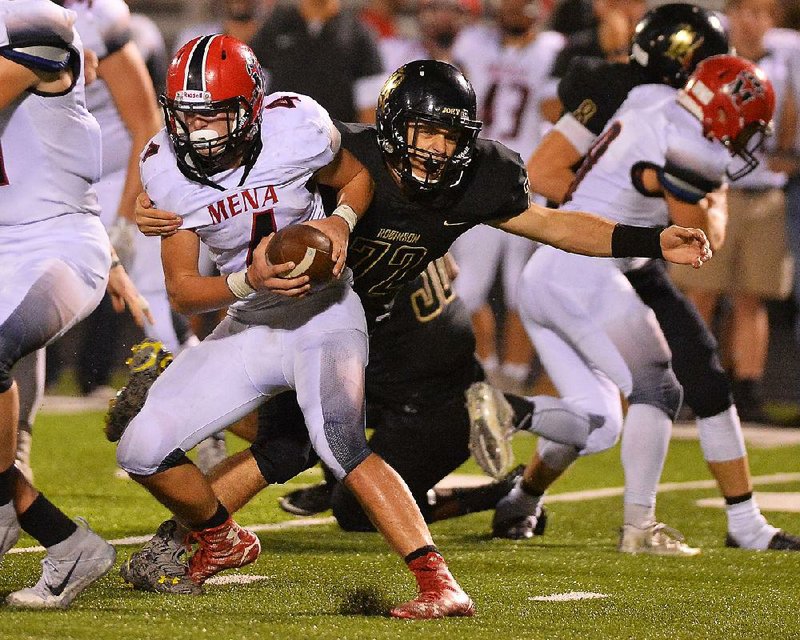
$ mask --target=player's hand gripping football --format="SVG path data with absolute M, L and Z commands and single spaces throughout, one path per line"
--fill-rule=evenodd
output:
M 330 238 L 332 247 L 331 259 L 336 263 L 333 270 L 334 277 L 338 278 L 341 274 L 345 266 L 349 241 L 350 231 L 348 224 L 344 219 L 336 215 L 333 215 L 322 219 L 306 221 L 305 224 L 312 226 L 320 230 Z
M 712 252 L 707 237 L 702 230 L 694 228 L 686 228 L 673 225 L 664 229 L 660 235 L 660 245 L 665 259 L 673 263 L 690 265 L 696 268 L 700 268 L 704 262 L 711 258 Z
M 295 278 L 286 278 L 280 276 L 290 271 L 296 267 L 295 262 L 288 262 L 276 265 L 269 262 L 267 258 L 267 249 L 271 240 L 276 234 L 272 233 L 260 241 L 252 255 L 252 261 L 247 270 L 247 280 L 251 287 L 257 290 L 268 290 L 273 293 L 290 297 L 300 297 L 308 293 L 311 287 L 308 275 L 302 275 Z

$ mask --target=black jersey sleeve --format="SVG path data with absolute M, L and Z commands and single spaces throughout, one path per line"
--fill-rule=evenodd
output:
M 593 57 L 579 57 L 572 60 L 566 74 L 559 83 L 558 95 L 566 112 L 570 112 L 578 121 L 595 135 L 599 135 L 607 123 L 625 100 L 632 84 L 626 69 L 620 68 L 629 66 L 612 63 Z
M 520 155 L 499 142 L 484 140 L 480 148 L 481 164 L 477 177 L 478 195 L 475 204 L 476 209 L 486 214 L 486 220 L 504 220 L 518 215 L 527 209 L 530 203 L 530 186 L 525 165 Z

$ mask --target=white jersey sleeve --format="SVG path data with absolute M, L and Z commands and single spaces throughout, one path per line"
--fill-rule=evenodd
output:
M 93 50 L 100 60 L 120 49 L 131 40 L 131 26 L 130 11 L 124 0 L 93 0 L 89 2 L 82 0 L 73 0 L 66 5 L 77 13 L 76 28 L 81 35 L 85 48 Z
M 100 178 L 101 154 L 99 128 L 96 121 L 86 109 L 83 87 L 82 64 L 77 64 L 76 83 L 63 94 L 47 95 L 26 91 L 0 112 L 0 225 L 26 224 L 73 213 L 98 214 L 97 199 L 91 185 Z M 0 30 L 7 41 L 10 33 L 13 41 L 20 42 L 21 26 L 36 24 L 35 39 L 27 42 L 69 42 L 77 62 L 81 60 L 82 43 L 74 29 L 71 36 L 64 35 L 65 24 L 71 24 L 73 14 L 49 2 L 44 3 L 59 10 L 57 20 L 43 21 L 41 3 L 25 0 L 0 2 Z
M 46 71 L 56 71 L 66 68 L 74 51 L 73 47 L 75 14 L 47 0 L 2 0 L 0 4 L 0 55 L 29 67 Z

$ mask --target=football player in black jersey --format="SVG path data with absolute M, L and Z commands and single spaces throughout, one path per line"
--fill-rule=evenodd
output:
M 717 16 L 691 4 L 665 4 L 650 11 L 637 26 L 631 45 L 630 64 L 611 63 L 595 58 L 576 58 L 558 88 L 565 112 L 552 131 L 546 135 L 528 163 L 533 190 L 556 202 L 562 202 L 575 177 L 574 168 L 634 87 L 656 82 L 680 89 L 701 59 L 729 51 L 727 36 Z M 673 284 L 662 261 L 649 261 L 645 267 L 625 273 L 643 302 L 653 309 L 672 352 L 672 367 L 684 390 L 684 401 L 695 414 L 704 455 L 726 501 L 728 517 L 727 546 L 738 547 L 800 550 L 800 539 L 777 530 L 772 537 L 757 534 L 766 524 L 754 500 L 747 456 L 720 461 L 714 443 L 735 441 L 742 438 L 740 422 L 733 401 L 730 384 L 720 362 L 716 341 L 692 304 Z M 709 207 L 707 219 L 690 222 L 705 229 L 713 246 L 724 236 L 725 194 L 723 190 L 708 194 Z M 510 526 L 506 534 L 516 537 L 519 533 Z M 697 175 L 697 188 L 703 188 L 703 180 Z M 528 535 L 536 522 L 528 522 Z M 541 470 L 542 479 L 549 475 Z
M 671 226 L 665 230 L 633 227 L 614 223 L 590 214 L 556 211 L 530 203 L 526 170 L 520 157 L 499 143 L 477 138 L 481 123 L 475 120 L 475 94 L 464 76 L 452 66 L 439 61 L 416 61 L 399 68 L 387 81 L 378 101 L 377 126 L 339 124 L 343 145 L 368 167 L 375 180 L 375 195 L 369 210 L 351 234 L 347 261 L 355 276 L 354 287 L 362 300 L 373 336 L 392 333 L 392 320 L 393 302 L 399 290 L 424 272 L 430 263 L 443 256 L 456 237 L 479 223 L 492 223 L 507 231 L 568 250 L 598 256 L 652 255 L 699 266 L 708 256 L 705 235 L 695 230 Z M 277 425 L 292 412 L 270 410 L 270 420 L 249 451 L 240 453 L 211 476 L 220 500 L 234 512 L 269 482 L 284 482 L 311 464 L 310 446 L 289 436 L 296 424 Z M 373 380 L 391 374 L 395 366 L 401 383 L 420 390 L 426 381 L 415 368 L 416 359 L 437 357 L 430 346 L 416 343 L 394 356 L 380 351 L 397 344 L 392 337 L 382 346 L 372 341 L 373 357 L 388 362 L 384 371 L 372 371 Z M 144 233 L 169 235 L 181 225 L 175 215 L 153 209 L 145 197 L 138 208 L 140 227 Z M 137 570 L 137 563 L 151 562 L 153 553 L 139 552 L 124 568 L 130 578 L 149 573 Z M 418 401 L 428 392 L 431 404 L 439 409 L 447 402 L 435 384 L 430 391 L 419 391 Z M 443 377 L 454 384 L 460 405 L 464 371 L 443 372 Z M 589 420 L 577 420 L 573 438 L 588 436 Z M 433 290 L 417 296 L 420 311 L 431 307 Z M 559 434 L 546 424 L 538 425 L 558 440 Z M 386 402 L 373 386 L 370 398 Z M 161 543 L 155 537 L 150 548 Z M 286 393 L 277 402 L 287 402 Z

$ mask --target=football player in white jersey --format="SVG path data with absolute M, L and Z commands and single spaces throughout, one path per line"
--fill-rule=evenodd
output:
M 98 57 L 97 80 L 86 86 L 86 105 L 100 126 L 102 145 L 102 174 L 95 187 L 100 208 L 100 219 L 108 230 L 117 254 L 140 292 L 155 322 L 147 324 L 146 332 L 176 353 L 180 346 L 173 324 L 159 256 L 160 242 L 137 232 L 133 219 L 134 198 L 141 190 L 138 168 L 138 153 L 161 126 L 154 89 L 136 45 L 130 39 L 130 13 L 124 0 L 95 0 L 90 3 L 77 0 L 66 0 L 65 7 L 76 13 L 75 27 L 86 49 L 91 50 Z M 24 361 L 28 365 L 14 370 L 20 390 L 21 410 L 17 449 L 17 463 L 31 479 L 30 451 L 35 413 L 44 385 L 44 351 L 31 356 Z M 118 324 L 107 300 L 90 317 L 80 345 L 82 369 L 107 368 Z
M 115 549 L 86 527 L 76 525 L 24 479 L 14 464 L 19 401 L 18 391 L 9 370 L 20 359 L 59 337 L 94 309 L 108 286 L 116 305 L 136 306 L 136 293 L 115 257 L 98 216 L 99 208 L 91 184 L 101 175 L 100 129 L 85 107 L 82 44 L 73 27 L 75 14 L 47 0 L 0 1 L 0 442 L 0 556 L 14 545 L 22 528 L 47 549 L 41 578 L 35 586 L 9 594 L 6 601 L 13 606 L 36 608 L 66 608 L 80 592 L 114 566 Z
M 474 605 L 449 572 L 405 483 L 366 444 L 364 417 L 364 369 L 367 359 L 366 319 L 360 301 L 350 286 L 351 274 L 344 266 L 348 235 L 370 203 L 374 183 L 364 166 L 348 151 L 340 148 L 340 135 L 325 111 L 309 97 L 290 93 L 263 95 L 262 71 L 251 49 L 233 37 L 214 35 L 197 38 L 183 46 L 171 64 L 163 103 L 167 127 L 154 137 L 141 156 L 142 182 L 152 201 L 183 216 L 183 229 L 162 241 L 162 257 L 170 299 L 177 310 L 190 313 L 228 307 L 228 317 L 199 346 L 183 351 L 150 388 L 144 407 L 122 435 L 117 452 L 118 463 L 191 529 L 198 548 L 189 560 L 188 577 L 198 585 L 221 570 L 252 563 L 261 551 L 257 536 L 236 524 L 214 493 L 208 480 L 184 455 L 201 440 L 247 414 L 267 398 L 286 389 L 295 389 L 315 451 L 331 470 L 356 495 L 390 545 L 406 562 L 419 582 L 419 597 L 392 610 L 394 616 L 410 618 L 473 615 Z M 340 278 L 311 289 L 306 276 L 286 277 L 295 264 L 270 265 L 265 250 L 274 231 L 302 221 L 322 229 L 332 238 Z M 208 248 L 223 276 L 200 276 L 197 263 L 201 240 Z M 326 219 L 316 183 L 332 186 L 338 191 L 338 207 Z
M 668 446 L 671 422 L 681 405 L 682 389 L 670 366 L 671 353 L 653 311 L 641 301 L 624 273 L 641 266 L 640 261 L 601 261 L 564 254 L 544 247 L 531 258 L 522 275 L 522 317 L 545 367 L 563 399 L 601 422 L 582 451 L 542 440 L 522 480 L 499 505 L 495 519 L 522 523 L 536 516 L 544 491 L 577 457 L 606 449 L 616 443 L 623 425 L 620 390 L 629 400 L 622 446 L 622 459 L 625 472 L 624 523 L 619 548 L 622 552 L 690 556 L 700 551 L 687 546 L 679 535 L 655 520 L 656 489 Z M 737 176 L 736 162 L 753 169 L 752 151 L 764 141 L 775 105 L 774 90 L 762 70 L 740 58 L 726 55 L 710 57 L 700 63 L 681 92 L 663 84 L 644 84 L 634 89 L 587 155 L 563 209 L 590 207 L 629 223 L 667 224 L 669 219 L 699 222 L 708 213 L 701 203 L 708 193 L 721 185 L 726 174 Z M 726 460 L 742 457 L 742 439 L 726 438 L 727 432 L 722 429 L 705 445 Z M 761 518 L 759 524 L 767 542 L 778 532 Z M 724 219 L 711 224 L 712 237 L 724 234 Z
M 549 72 L 565 41 L 563 34 L 541 30 L 543 5 L 539 0 L 499 0 L 495 25 L 476 24 L 461 31 L 453 47 L 453 55 L 475 88 L 485 137 L 498 140 L 525 158 L 529 157 L 548 123 L 542 107 L 555 93 L 555 82 L 549 78 Z M 453 246 L 452 252 L 460 268 L 459 277 L 453 285 L 473 316 L 478 356 L 491 379 L 500 367 L 501 378 L 508 389 L 520 391 L 529 374 L 533 355 L 529 341 L 517 313 L 517 283 L 521 270 L 536 246 L 533 242 L 482 224 L 464 234 Z M 495 319 L 488 303 L 490 291 L 498 271 L 502 273 L 504 303 L 506 311 L 501 365 L 496 354 Z M 545 200 L 537 196 L 539 205 Z

